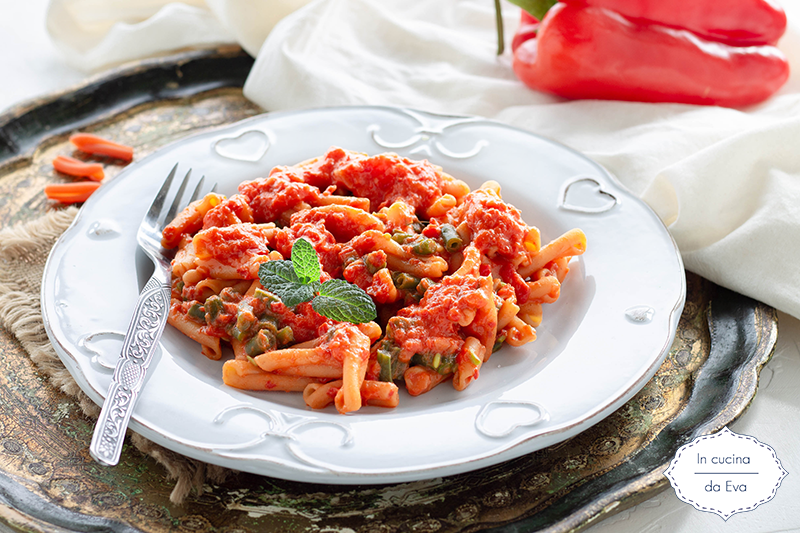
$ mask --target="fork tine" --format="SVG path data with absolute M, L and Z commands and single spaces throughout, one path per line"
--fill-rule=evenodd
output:
M 217 183 L 215 183 L 212 187 L 210 191 L 212 193 L 216 193 L 217 191 Z
M 145 218 L 151 220 L 155 221 L 162 209 L 165 198 L 170 188 L 178 167 L 177 162 L 165 180 L 153 201 L 149 210 Z
M 193 193 L 189 200 L 189 203 L 193 202 L 198 199 L 199 195 L 204 183 L 204 177 L 205 176 L 201 177 L 196 186 Z
M 182 198 L 186 189 L 187 184 L 191 175 L 191 170 L 190 168 L 180 185 L 175 197 L 168 211 L 165 219 L 163 224 L 166 224 L 173 220 L 177 214 L 178 208 L 181 203 Z

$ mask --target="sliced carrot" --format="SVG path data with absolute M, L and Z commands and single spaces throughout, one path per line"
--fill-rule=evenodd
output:
M 98 163 L 86 163 L 70 157 L 59 155 L 52 162 L 54 169 L 59 172 L 72 176 L 79 177 L 86 177 L 95 181 L 101 181 L 104 177 L 104 173 L 103 166 Z
M 70 141 L 80 150 L 87 153 L 106 156 L 126 161 L 131 161 L 133 157 L 133 148 L 128 146 L 117 143 L 92 134 L 82 133 L 78 133 L 70 136 Z
M 82 182 L 51 184 L 45 186 L 44 191 L 47 198 L 67 204 L 82 202 L 86 201 L 96 189 L 100 187 L 102 183 L 95 181 L 82 181 Z

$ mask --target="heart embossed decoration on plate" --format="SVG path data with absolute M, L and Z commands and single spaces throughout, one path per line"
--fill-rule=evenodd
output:
M 248 130 L 234 137 L 226 137 L 218 139 L 214 144 L 214 149 L 217 154 L 226 158 L 240 161 L 251 162 L 257 162 L 265 155 L 271 145 L 271 143 L 268 135 L 262 131 L 258 130 Z
M 610 210 L 616 206 L 620 201 L 615 195 L 603 189 L 600 183 L 595 178 L 579 176 L 564 183 L 561 190 L 559 206 L 560 208 L 576 212 L 585 213 L 602 213 Z

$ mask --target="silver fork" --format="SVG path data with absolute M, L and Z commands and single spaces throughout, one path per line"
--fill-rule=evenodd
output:
M 171 286 L 171 276 L 170 253 L 161 246 L 162 229 L 177 215 L 179 209 L 198 198 L 205 178 L 199 180 L 189 200 L 183 205 L 182 201 L 191 173 L 191 168 L 181 183 L 169 208 L 165 209 L 166 200 L 178 167 L 177 163 L 170 172 L 139 227 L 137 234 L 138 244 L 155 265 L 154 273 L 141 291 L 112 378 L 90 445 L 90 454 L 99 463 L 109 466 L 116 465 L 119 461 L 126 432 L 134 407 L 144 384 L 147 372 L 166 323 L 170 304 Z

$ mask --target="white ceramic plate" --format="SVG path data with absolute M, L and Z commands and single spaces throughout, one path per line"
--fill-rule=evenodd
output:
M 474 188 L 489 179 L 500 182 L 504 198 L 521 210 L 525 221 L 540 228 L 544 243 L 577 226 L 587 234 L 587 253 L 573 261 L 559 301 L 546 307 L 536 341 L 521 348 L 504 347 L 482 368 L 480 378 L 462 393 L 445 384 L 416 399 L 402 392 L 398 409 L 369 407 L 344 417 L 331 408 L 316 412 L 305 407 L 300 393 L 249 393 L 226 387 L 221 380 L 221 363 L 203 358 L 197 345 L 167 325 L 155 365 L 134 412 L 131 427 L 149 439 L 185 455 L 240 470 L 300 481 L 346 484 L 401 482 L 464 472 L 521 456 L 571 437 L 603 419 L 634 395 L 657 370 L 670 348 L 686 296 L 683 266 L 673 241 L 656 215 L 597 164 L 568 148 L 523 131 L 478 118 L 451 117 L 386 107 L 350 107 L 267 114 L 179 141 L 135 163 L 93 195 L 51 253 L 43 279 L 42 299 L 46 328 L 55 348 L 83 390 L 99 405 L 103 401 L 117 353 L 139 291 L 151 269 L 136 245 L 135 232 L 160 184 L 176 162 L 181 174 L 190 168 L 219 183 L 219 192 L 232 195 L 241 181 L 263 176 L 275 165 L 293 164 L 324 153 L 333 145 L 374 154 L 390 150 L 415 159 L 426 158 Z

